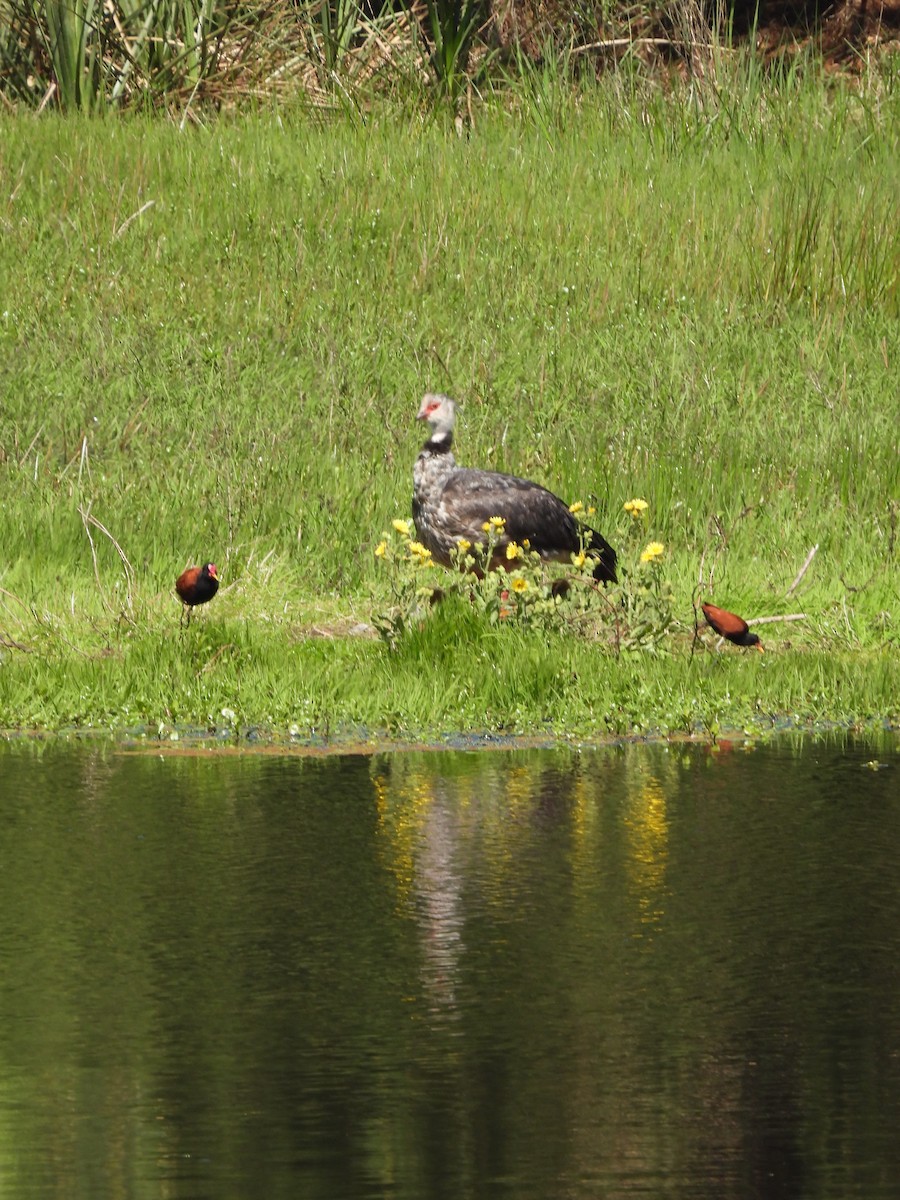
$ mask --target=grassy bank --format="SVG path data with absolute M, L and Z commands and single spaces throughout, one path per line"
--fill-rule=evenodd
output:
M 252 621 L 213 620 L 181 640 L 163 629 L 143 630 L 103 652 L 68 652 L 64 659 L 36 653 L 27 664 L 3 670 L 3 726 L 142 730 L 166 738 L 175 730 L 213 730 L 241 738 L 249 729 L 304 738 L 399 736 L 428 737 L 443 733 L 495 731 L 589 738 L 638 733 L 696 732 L 714 735 L 725 729 L 768 732 L 786 719 L 793 725 L 839 722 L 870 729 L 898 719 L 896 700 L 900 678 L 895 653 L 770 649 L 765 656 L 721 654 L 626 655 L 620 659 L 571 637 L 535 638 L 515 629 L 463 628 L 437 618 L 420 636 L 410 639 L 399 655 L 388 657 L 380 643 L 357 638 L 299 639 L 286 630 Z
M 758 711 L 850 719 L 898 716 L 898 436 L 900 277 L 900 91 L 882 80 L 844 91 L 800 74 L 779 85 L 749 78 L 718 98 L 629 88 L 620 76 L 582 93 L 556 88 L 480 114 L 472 136 L 458 139 L 450 122 L 404 120 L 395 112 L 320 126 L 289 111 L 183 131 L 165 123 L 0 118 L 0 637 L 0 726 L 218 721 L 223 707 L 247 724 L 416 728 L 667 725 L 750 721 Z M 637 495 L 650 502 L 647 534 L 663 543 L 676 623 L 662 650 L 615 656 L 608 639 L 477 625 L 456 609 L 396 651 L 346 631 L 390 606 L 386 575 L 372 553 L 392 517 L 408 515 L 412 464 L 422 436 L 412 420 L 425 388 L 445 389 L 463 402 L 458 458 L 534 477 L 597 508 L 596 525 L 630 554 L 634 534 L 622 503 Z M 804 612 L 806 620 L 761 628 L 768 655 L 690 653 L 695 589 L 702 574 L 704 596 L 752 617 Z M 181 635 L 171 583 L 184 565 L 212 558 L 224 583 L 212 606 Z M 790 588 L 813 545 L 819 549 L 793 593 Z

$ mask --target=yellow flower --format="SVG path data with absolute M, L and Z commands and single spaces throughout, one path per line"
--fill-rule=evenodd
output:
M 635 498 L 626 502 L 623 506 L 624 510 L 629 513 L 635 519 L 639 518 L 648 507 L 648 503 L 644 500 L 639 498 Z
M 469 551 L 471 547 L 471 543 L 465 538 L 459 538 L 456 544 L 459 553 L 463 555 Z
M 577 501 L 572 503 L 569 507 L 569 513 L 576 514 L 582 511 L 584 507 L 583 503 L 581 501 Z
M 421 559 L 427 559 L 431 557 L 431 551 L 420 542 L 416 541 L 410 541 L 408 547 L 411 557 L 417 557 Z
M 587 510 L 588 515 L 595 515 L 596 513 L 596 507 L 594 506 L 589 506 Z
M 374 553 L 376 558 L 382 558 L 385 556 L 387 547 L 386 541 L 382 540 L 375 549 Z
M 662 555 L 664 551 L 664 545 L 658 542 L 650 542 L 640 556 L 640 561 L 644 563 L 652 561 Z
M 506 548 L 506 556 L 507 560 L 514 560 L 522 557 L 523 553 L 522 549 L 516 542 L 510 542 Z
M 392 524 L 394 530 L 404 536 L 409 536 L 410 532 L 410 521 L 399 519 L 393 519 Z
M 505 529 L 505 518 L 498 516 L 492 516 L 489 520 L 488 525 L 499 531 Z
M 527 580 L 520 576 L 516 576 L 511 581 L 510 585 L 513 591 L 521 594 L 528 590 L 529 584 Z
M 583 549 L 576 553 L 571 554 L 571 560 L 573 565 L 576 569 L 580 569 L 584 565 L 586 558 L 586 554 Z

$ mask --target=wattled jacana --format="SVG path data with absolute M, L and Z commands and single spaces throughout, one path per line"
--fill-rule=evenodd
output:
M 187 612 L 187 624 L 189 624 L 192 608 L 211 600 L 219 588 L 219 582 L 216 564 L 208 563 L 200 567 L 189 567 L 176 579 L 175 588 L 185 607 L 182 611 L 182 621 Z
M 707 621 L 716 633 L 737 645 L 748 647 L 753 645 L 762 653 L 763 647 L 758 636 L 750 631 L 747 622 L 737 615 L 709 603 L 704 603 L 701 607 Z

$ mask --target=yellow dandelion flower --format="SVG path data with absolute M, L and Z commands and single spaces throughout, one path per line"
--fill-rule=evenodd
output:
M 644 563 L 652 561 L 656 559 L 662 555 L 664 551 L 664 545 L 658 542 L 650 542 L 640 556 L 640 561 Z
M 580 501 L 574 501 L 569 507 L 569 513 L 576 514 L 582 511 L 584 507 L 583 503 Z
M 458 550 L 460 554 L 466 554 L 471 548 L 471 542 L 464 538 L 459 538 L 456 544 Z
M 595 506 L 591 505 L 592 506 L 588 506 L 587 511 L 588 515 L 595 515 L 597 510 Z
M 526 538 L 527 539 L 523 539 L 522 545 L 525 550 L 530 550 L 531 546 L 530 540 Z
M 491 525 L 489 521 L 485 521 L 482 526 L 483 531 L 489 532 L 491 528 Z
M 572 553 L 571 558 L 572 564 L 576 569 L 580 569 L 584 565 L 586 558 L 586 554 L 583 549 L 576 553 Z
M 510 585 L 513 591 L 521 594 L 528 590 L 529 586 L 528 580 L 520 576 L 516 576 L 511 581 Z
M 410 532 L 410 523 L 408 520 L 398 519 L 393 519 L 392 524 L 395 531 L 404 536 L 409 536 Z
M 649 506 L 645 500 L 639 498 L 635 498 L 626 502 L 623 506 L 624 510 L 629 513 L 634 518 L 639 518 L 642 514 Z
M 420 542 L 416 541 L 411 541 L 408 546 L 411 557 L 417 557 L 421 559 L 427 559 L 431 557 L 431 551 Z
M 489 526 L 490 526 L 499 531 L 505 528 L 505 518 L 498 516 L 492 516 L 489 520 Z
M 386 541 L 382 540 L 375 549 L 374 553 L 376 558 L 381 558 L 385 557 L 387 546 Z
M 515 560 L 523 556 L 523 550 L 516 542 L 510 542 L 506 548 L 506 556 L 507 560 Z

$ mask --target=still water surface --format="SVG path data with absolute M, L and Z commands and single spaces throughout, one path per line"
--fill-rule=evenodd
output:
M 517 1200 L 632 1200 L 637 1197 L 895 1200 L 900 1193 L 900 761 L 898 743 L 843 740 L 744 747 L 632 746 L 585 750 L 415 753 L 319 759 L 254 754 L 163 757 L 122 752 L 112 745 L 0 744 L 0 1196 L 25 1197 L 322 1200 L 513 1197 Z

